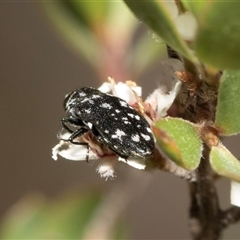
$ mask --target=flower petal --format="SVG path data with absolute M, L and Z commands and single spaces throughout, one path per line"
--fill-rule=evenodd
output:
M 112 84 L 109 82 L 105 82 L 97 89 L 100 91 L 104 93 L 110 93 L 112 90 Z
M 231 204 L 235 206 L 240 207 L 240 183 L 235 181 L 231 181 Z
M 157 120 L 167 115 L 167 111 L 171 106 L 181 87 L 181 82 L 179 81 L 177 81 L 173 89 L 173 90 L 168 93 L 165 93 L 164 89 L 160 88 L 156 89 L 146 100 L 145 103 L 147 103 L 151 105 L 152 107 L 156 112 L 156 120 Z
M 92 160 L 100 158 L 86 145 L 82 145 L 72 144 L 72 143 L 61 140 L 60 141 L 52 150 L 52 158 L 57 161 L 58 155 L 68 160 L 78 161 L 85 160 Z
M 146 160 L 133 158 L 128 158 L 127 160 L 120 157 L 119 156 L 118 160 L 123 162 L 129 165 L 130 166 L 140 170 L 144 170 L 146 166 L 145 161 Z

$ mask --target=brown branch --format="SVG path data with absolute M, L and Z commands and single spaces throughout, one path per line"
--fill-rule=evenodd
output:
M 194 240 L 218 240 L 220 237 L 223 230 L 231 224 L 240 221 L 240 207 L 232 207 L 228 210 L 222 211 L 219 206 L 218 196 L 215 185 L 216 175 L 211 168 L 209 160 L 210 148 L 217 145 L 219 141 L 218 133 L 214 126 L 215 115 L 216 111 L 218 93 L 218 89 L 222 72 L 205 66 L 200 64 L 196 65 L 187 59 L 183 58 L 185 70 L 176 72 L 175 73 L 178 78 L 182 83 L 182 88 L 174 103 L 175 116 L 181 117 L 187 120 L 198 124 L 199 128 L 199 132 L 203 141 L 205 142 L 205 146 L 199 167 L 194 173 L 196 173 L 196 180 L 189 182 L 190 196 L 190 230 Z M 169 55 L 177 56 L 176 52 L 168 51 Z
M 197 171 L 197 182 L 191 183 L 190 184 L 191 201 L 190 214 L 190 222 L 191 232 L 194 240 L 202 240 L 207 239 L 216 240 L 220 238 L 222 228 L 218 227 L 220 226 L 219 217 L 221 212 L 219 208 L 219 204 L 218 199 L 217 192 L 215 187 L 213 174 L 210 165 L 208 157 L 209 155 L 209 148 L 206 147 L 204 151 L 203 156 L 201 162 Z
M 228 227 L 231 224 L 233 224 L 239 221 L 240 221 L 240 207 L 232 206 L 232 207 L 224 211 L 222 211 L 221 216 L 221 222 L 222 226 L 221 226 L 223 229 Z
M 191 203 L 190 210 L 190 229 L 192 236 L 194 240 L 216 240 L 220 239 L 222 231 L 230 225 L 240 221 L 240 208 L 234 206 L 224 211 L 221 210 L 219 204 L 218 197 L 215 185 L 215 175 L 212 171 L 208 158 L 209 154 L 209 148 L 206 147 L 202 157 L 200 165 L 196 172 L 197 172 L 197 181 L 189 183 Z

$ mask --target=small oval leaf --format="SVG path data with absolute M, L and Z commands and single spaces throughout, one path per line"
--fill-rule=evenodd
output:
M 240 182 L 240 164 L 239 160 L 234 157 L 229 151 L 226 147 L 221 144 L 217 145 L 219 146 L 212 147 L 210 154 L 210 160 L 212 167 L 219 175 L 224 176 L 233 180 Z
M 202 154 L 202 145 L 201 140 L 196 129 L 193 124 L 189 122 L 182 119 L 167 117 L 156 122 L 155 127 L 153 130 L 158 144 L 166 155 L 175 162 L 182 167 L 188 170 L 193 170 L 197 168 L 199 164 Z
M 227 70 L 222 74 L 219 90 L 218 101 L 216 115 L 216 121 L 215 119 L 216 127 L 219 129 L 220 135 L 232 135 L 240 133 L 240 120 L 239 122 L 240 114 L 240 71 L 232 70 Z
M 165 131 L 154 126 L 152 128 L 158 144 L 161 148 L 167 155 L 170 159 L 177 163 L 177 164 L 182 166 L 183 164 L 182 160 L 181 153 L 176 143 L 172 138 L 167 135 Z

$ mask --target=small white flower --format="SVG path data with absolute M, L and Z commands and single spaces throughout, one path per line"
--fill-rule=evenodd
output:
M 57 160 L 59 155 L 64 158 L 68 160 L 79 161 L 94 160 L 99 158 L 99 156 L 94 153 L 89 147 L 86 143 L 86 145 L 82 145 L 72 144 L 72 143 L 68 141 L 60 140 L 60 141 L 57 145 L 53 147 L 52 152 L 52 158 L 55 160 Z M 66 133 L 61 136 L 62 139 L 69 139 L 67 138 L 71 135 L 67 133 Z
M 58 155 L 66 159 L 76 161 L 97 160 L 102 159 L 103 163 L 98 166 L 96 170 L 102 178 L 111 179 L 115 177 L 114 166 L 116 162 L 120 161 L 125 163 L 132 167 L 140 170 L 144 170 L 146 166 L 144 159 L 127 158 L 127 160 L 120 157 L 113 152 L 105 145 L 97 141 L 96 137 L 92 133 L 90 130 L 88 132 L 73 140 L 84 144 L 74 144 L 68 141 L 71 134 L 67 133 L 61 134 L 60 138 L 65 140 L 61 140 L 52 150 L 52 158 L 57 161 Z M 108 82 L 103 83 L 99 89 L 101 91 L 121 98 L 138 111 L 151 123 L 155 120 L 165 116 L 169 108 L 172 104 L 181 86 L 180 80 L 176 83 L 172 91 L 166 93 L 160 88 L 155 90 L 147 99 L 144 104 L 141 99 L 142 90 L 140 86 L 137 86 L 135 82 L 129 81 L 125 83 L 121 82 L 117 83 L 110 77 Z M 119 129 L 116 133 L 116 137 L 120 137 L 127 134 Z M 151 111 L 153 111 L 156 117 L 152 118 Z M 139 140 L 135 136 L 136 141 Z M 92 126 L 89 126 L 91 130 Z
M 163 88 L 159 88 L 154 91 L 146 100 L 145 103 L 150 104 L 150 105 L 155 112 L 155 120 L 157 120 L 161 118 L 166 116 L 168 110 L 171 106 L 181 87 L 181 82 L 179 81 L 177 81 L 173 89 L 173 90 L 168 93 L 165 92 Z
M 141 96 L 142 94 L 142 89 L 139 85 L 138 87 L 135 82 L 131 81 L 126 81 L 126 83 L 120 82 L 116 83 L 113 78 L 108 77 L 108 82 L 105 82 L 97 89 L 105 93 L 111 93 L 111 94 L 124 100 L 130 105 L 132 105 L 136 103 Z

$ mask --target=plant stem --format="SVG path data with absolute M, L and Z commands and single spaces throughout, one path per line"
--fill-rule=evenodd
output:
M 204 150 L 200 165 L 196 172 L 197 176 L 196 181 L 189 183 L 191 204 L 190 209 L 190 231 L 192 235 L 193 240 L 216 240 L 220 239 L 222 231 L 232 224 L 237 223 L 240 219 L 240 207 L 232 206 L 228 209 L 224 211 L 220 209 L 217 192 L 215 185 L 215 179 L 209 161 L 209 148 L 205 146 L 205 150 Z
M 192 234 L 194 240 L 216 240 L 220 238 L 222 227 L 221 228 L 220 217 L 221 212 L 219 206 L 218 197 L 214 181 L 212 170 L 210 166 L 209 159 L 209 148 L 205 147 L 205 148 L 201 162 L 197 171 L 197 181 L 190 184 L 191 207 L 190 208 L 190 230 Z

